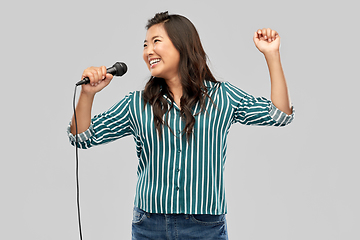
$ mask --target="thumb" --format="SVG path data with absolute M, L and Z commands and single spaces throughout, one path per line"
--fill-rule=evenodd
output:
M 256 45 L 260 40 L 257 32 L 254 32 L 253 40 Z
M 104 81 L 111 81 L 113 79 L 113 75 L 108 73 L 106 73 L 106 77 L 105 77 Z
M 111 81 L 113 79 L 113 75 L 108 73 L 107 72 L 105 79 L 102 80 L 100 84 L 103 83 L 104 87 L 108 85 Z

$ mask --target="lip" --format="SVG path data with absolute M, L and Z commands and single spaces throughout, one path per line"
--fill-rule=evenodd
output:
M 154 68 L 157 64 L 161 62 L 161 58 L 152 58 L 148 60 L 150 68 Z M 151 61 L 155 59 L 160 59 L 160 61 L 153 64 L 150 64 Z
M 150 65 L 150 68 L 152 68 L 156 67 L 156 65 L 160 62 Z

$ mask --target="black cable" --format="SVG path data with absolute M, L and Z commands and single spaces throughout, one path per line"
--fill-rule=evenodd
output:
M 80 214 L 80 204 L 79 195 L 80 197 L 79 191 L 80 193 L 79 186 L 79 170 L 78 151 L 78 128 L 77 123 L 75 102 L 76 92 L 77 86 L 75 86 L 73 101 L 73 106 L 74 116 L 76 131 L 75 139 L 76 139 L 75 143 L 76 153 L 76 176 L 77 194 L 77 204 L 78 220 L 79 228 L 80 240 L 82 240 L 82 232 Z

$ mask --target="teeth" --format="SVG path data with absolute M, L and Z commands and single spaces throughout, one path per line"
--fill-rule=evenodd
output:
M 152 65 L 160 61 L 160 59 L 154 59 L 150 61 L 150 65 Z

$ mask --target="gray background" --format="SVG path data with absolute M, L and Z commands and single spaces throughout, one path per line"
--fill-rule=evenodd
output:
M 69 240 L 78 238 L 75 178 L 75 149 L 69 145 L 65 130 L 72 114 L 72 102 L 74 83 L 80 79 L 83 70 L 89 66 L 110 66 L 117 61 L 127 62 L 129 72 L 121 78 L 114 79 L 109 86 L 96 96 L 93 110 L 94 114 L 104 111 L 130 91 L 141 90 L 149 77 L 149 73 L 142 59 L 142 52 L 146 21 L 157 12 L 167 10 L 187 16 L 197 28 L 210 61 L 210 67 L 218 80 L 230 82 L 255 96 L 270 97 L 269 73 L 263 56 L 252 43 L 252 35 L 258 28 L 269 27 L 278 31 L 281 37 L 282 62 L 296 113 L 296 121 L 284 128 L 255 127 L 234 125 L 230 132 L 226 173 L 226 186 L 229 212 L 227 217 L 230 239 L 320 240 L 360 239 L 359 153 L 355 150 L 359 143 L 358 82 L 359 52 L 359 18 L 355 1 L 263 1 L 66 1 L 17 1 L 4 3 L 0 9 L 1 39 L 1 94 L 0 239 Z M 132 137 L 127 137 L 110 144 L 80 152 L 81 208 L 84 240 L 101 239 L 130 239 L 133 200 L 135 191 L 137 159 Z

